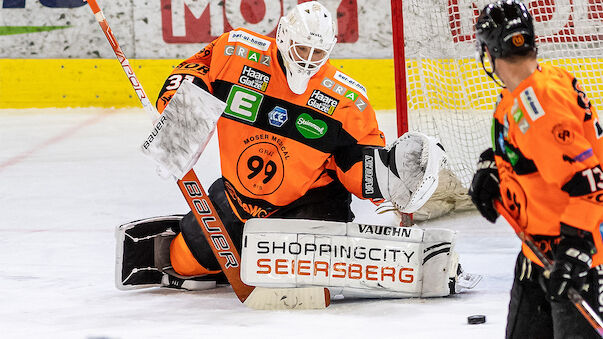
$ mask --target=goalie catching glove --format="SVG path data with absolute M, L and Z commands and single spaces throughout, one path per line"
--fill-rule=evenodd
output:
M 380 199 L 382 198 L 391 202 L 398 211 L 406 213 L 411 213 L 417 210 L 426 202 L 436 189 L 438 185 L 438 177 L 440 169 L 447 161 L 446 155 L 442 146 L 433 138 L 418 132 L 407 132 L 386 148 L 365 148 L 363 161 L 364 167 L 363 194 L 365 198 Z

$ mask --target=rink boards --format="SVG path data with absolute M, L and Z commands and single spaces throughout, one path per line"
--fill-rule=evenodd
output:
M 122 69 L 114 59 L 0 59 L 0 108 L 91 107 L 137 107 L 139 104 L 124 76 Z M 466 109 L 491 110 L 499 89 L 484 73 L 474 59 L 411 59 L 407 61 L 408 95 L 409 106 L 415 109 Z M 395 92 L 394 65 L 392 59 L 334 59 L 330 62 L 365 86 L 373 109 L 395 109 Z M 584 58 L 580 59 L 559 59 L 551 62 L 560 65 L 576 75 L 597 108 L 603 100 L 603 58 Z M 148 59 L 134 59 L 130 62 L 153 103 L 156 99 L 160 88 L 171 71 L 182 60 L 176 59 L 152 60 Z

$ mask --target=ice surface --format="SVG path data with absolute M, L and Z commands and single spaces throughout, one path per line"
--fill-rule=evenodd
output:
M 423 227 L 444 227 L 459 231 L 457 247 L 463 266 L 467 271 L 485 275 L 481 283 L 470 292 L 445 298 L 425 299 L 340 301 L 321 311 L 254 311 L 241 304 L 229 287 L 197 292 L 156 289 L 122 292 L 114 288 L 114 228 L 120 224 L 147 217 L 187 212 L 186 203 L 175 183 L 158 177 L 153 164 L 137 150 L 152 127 L 142 109 L 117 110 L 97 109 L 46 109 L 42 110 L 0 110 L 3 128 L 0 134 L 0 338 L 205 338 L 215 336 L 226 338 L 498 338 L 504 336 L 507 304 L 515 257 L 519 249 L 519 242 L 503 220 L 491 225 L 475 212 L 461 213 L 425 223 Z M 218 177 L 219 169 L 216 143 L 213 139 L 195 168 L 206 189 Z M 393 222 L 392 216 L 375 214 L 373 204 L 355 199 L 353 206 L 358 222 L 385 224 Z M 395 120 L 392 112 L 380 112 L 377 117 L 390 142 L 395 134 Z M 467 315 L 486 314 L 487 323 L 479 325 L 467 325 Z

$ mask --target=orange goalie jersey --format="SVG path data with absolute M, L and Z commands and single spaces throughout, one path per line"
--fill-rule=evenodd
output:
M 299 198 L 311 189 L 324 186 L 336 180 L 340 181 L 348 191 L 362 198 L 362 147 L 367 146 L 385 146 L 384 136 L 378 128 L 375 114 L 368 101 L 364 87 L 328 63 L 311 79 L 304 94 L 296 95 L 289 89 L 281 58 L 274 39 L 243 29 L 238 29 L 222 35 L 199 52 L 176 67 L 165 83 L 156 105 L 161 113 L 183 80 L 189 80 L 228 104 L 217 124 L 222 174 L 230 204 L 242 221 L 252 217 L 266 217 Z
M 600 161 L 603 157 L 603 129 L 597 113 L 574 77 L 565 70 L 544 64 L 512 92 L 504 89 L 494 115 L 493 138 L 496 162 L 500 175 L 500 186 L 503 203 L 526 232 L 533 235 L 556 236 L 560 234 L 560 222 L 590 232 L 598 250 L 593 259 L 593 267 L 603 263 L 601 231 L 603 227 L 603 174 Z M 528 248 L 524 246 L 524 254 L 533 261 L 539 262 Z

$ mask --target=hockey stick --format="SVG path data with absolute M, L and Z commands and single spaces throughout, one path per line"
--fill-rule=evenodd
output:
M 524 232 L 517 222 L 503 205 L 500 201 L 495 200 L 494 205 L 496 209 L 508 222 L 522 241 L 536 256 L 542 263 L 546 272 L 551 272 L 554 264 L 542 251 L 535 243 L 531 235 Z M 569 300 L 573 303 L 576 308 L 589 323 L 602 339 L 603 337 L 603 322 L 597 313 L 592 308 L 574 288 L 570 287 L 567 292 Z
M 224 273 L 238 298 L 249 307 L 257 309 L 287 309 L 296 308 L 300 309 L 323 308 L 327 307 L 331 301 L 328 288 L 318 287 L 283 289 L 258 288 L 244 284 L 240 277 L 240 256 L 215 209 L 192 168 L 182 179 L 177 181 L 178 185 L 203 232 L 212 250 Z M 145 92 L 111 30 L 105 17 L 96 0 L 87 0 L 89 5 L 123 69 L 145 110 L 155 123 L 159 114 L 148 98 Z

